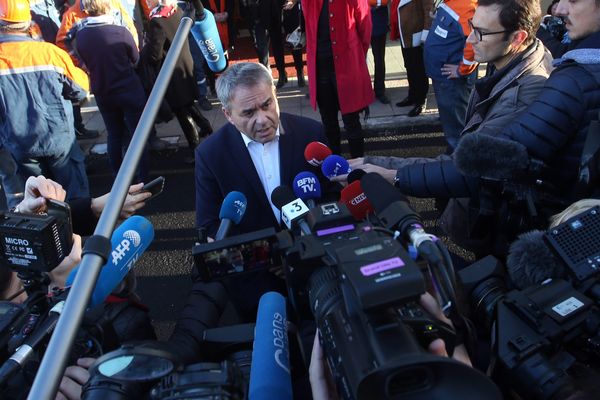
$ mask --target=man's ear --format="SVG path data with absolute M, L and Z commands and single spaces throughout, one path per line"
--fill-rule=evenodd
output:
M 222 107 L 222 111 L 229 122 L 233 124 L 233 122 L 231 116 L 231 111 L 224 107 Z
M 517 30 L 519 31 L 514 32 L 512 37 L 511 44 L 517 47 L 521 46 L 527 39 L 529 35 L 528 34 L 528 33 L 522 30 Z

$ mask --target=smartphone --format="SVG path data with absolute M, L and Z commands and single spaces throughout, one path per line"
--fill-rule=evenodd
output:
M 153 195 L 144 201 L 146 201 L 146 202 L 152 199 L 158 195 L 162 193 L 164 187 L 165 177 L 161 176 L 144 185 L 140 191 L 141 192 L 149 192 Z

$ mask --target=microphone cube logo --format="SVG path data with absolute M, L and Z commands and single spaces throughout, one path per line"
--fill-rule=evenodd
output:
M 111 253 L 113 265 L 117 265 L 125 256 L 131 248 L 131 243 L 136 249 L 141 243 L 141 238 L 138 232 L 134 230 L 128 230 L 123 233 L 123 239 L 115 248 Z
M 337 204 L 335 203 L 328 203 L 320 206 L 321 208 L 322 215 L 326 216 L 328 215 L 332 215 L 336 214 L 340 212 L 340 210 Z

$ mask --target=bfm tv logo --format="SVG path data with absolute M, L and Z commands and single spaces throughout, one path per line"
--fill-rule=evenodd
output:
M 304 194 L 305 193 L 311 193 L 315 191 L 316 191 L 315 186 L 317 183 L 317 179 L 314 177 L 307 177 L 300 179 L 296 182 L 297 186 L 301 188 Z
M 125 256 L 130 250 L 132 243 L 135 249 L 140 246 L 141 242 L 141 238 L 138 232 L 134 230 L 128 230 L 123 233 L 123 238 L 121 241 L 111 253 L 112 257 L 112 261 L 113 265 L 117 265 Z M 137 256 L 136 258 L 133 261 L 137 260 Z

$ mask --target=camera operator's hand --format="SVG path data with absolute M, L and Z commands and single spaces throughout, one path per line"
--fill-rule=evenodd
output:
M 64 288 L 66 280 L 71 270 L 81 262 L 82 254 L 82 243 L 80 235 L 73 234 L 73 245 L 70 254 L 64 258 L 62 262 L 48 274 L 51 280 L 49 287 L 50 290 L 55 287 Z
M 324 357 L 323 350 L 320 344 L 319 337 L 319 332 L 318 329 L 315 335 L 311 356 L 311 359 L 309 369 L 309 377 L 313 400 L 332 400 L 339 399 L 333 377 Z
M 126 219 L 133 215 L 140 209 L 145 206 L 145 200 L 152 196 L 151 192 L 140 192 L 144 184 L 142 183 L 138 183 L 130 186 L 128 193 L 120 213 L 120 219 Z M 109 197 L 109 193 L 107 193 L 102 196 L 91 199 L 91 208 L 95 216 L 99 217 L 103 210 Z
M 18 206 L 17 205 L 18 212 L 32 214 L 45 211 L 46 207 L 46 199 L 52 199 L 60 201 L 64 201 L 66 196 L 66 192 L 60 184 L 44 177 L 43 175 L 35 177 L 32 176 L 28 178 L 25 185 L 24 198 Z
M 433 316 L 437 319 L 453 327 L 452 322 L 444 315 L 440 306 L 436 299 L 430 294 L 426 292 L 425 294 L 421 295 L 420 302 L 421 306 Z M 463 343 L 455 347 L 452 358 L 469 366 L 472 366 L 471 360 Z M 442 339 L 437 339 L 429 344 L 428 350 L 431 354 L 444 357 L 449 357 L 447 353 L 445 344 Z
M 60 383 L 58 391 L 55 400 L 77 400 L 81 398 L 82 386 L 89 380 L 89 374 L 88 370 L 95 361 L 97 359 L 91 358 L 81 358 L 77 360 L 77 365 L 67 367 Z

